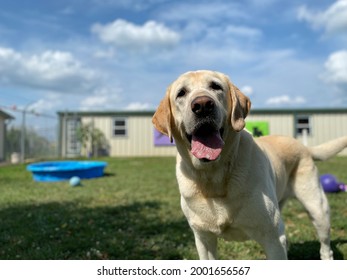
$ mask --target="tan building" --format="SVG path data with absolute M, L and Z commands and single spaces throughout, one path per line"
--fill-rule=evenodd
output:
M 59 148 L 61 157 L 74 157 L 83 154 L 83 148 L 76 136 L 77 129 L 83 124 L 88 124 L 104 133 L 107 144 L 104 153 L 113 156 L 173 156 L 177 153 L 175 147 L 169 143 L 167 137 L 163 137 L 155 132 L 151 120 L 154 112 L 133 112 L 129 111 L 123 112 L 58 112 L 59 118 Z M 279 110 L 253 109 L 247 119 L 248 124 L 247 128 L 256 135 L 272 134 L 289 136 L 297 138 L 309 146 L 317 145 L 335 138 L 347 135 L 347 109 L 287 109 Z M 340 154 L 347 155 L 347 149 Z
M 1 110 L 0 111 L 0 161 L 4 161 L 5 159 L 5 148 L 6 130 L 6 123 L 9 119 L 10 120 L 14 118 L 10 115 Z

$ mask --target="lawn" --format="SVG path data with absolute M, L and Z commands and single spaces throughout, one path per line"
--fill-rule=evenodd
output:
M 104 177 L 91 180 L 84 180 L 82 187 L 70 187 L 68 182 L 56 183 L 38 183 L 33 181 L 25 165 L 0 166 L 0 259 L 197 259 L 193 235 L 180 209 L 180 200 L 174 173 L 175 165 L 175 158 L 107 158 L 108 166 Z M 303 208 L 294 200 L 290 200 L 283 213 L 285 219 L 288 238 L 290 243 L 289 259 L 319 259 L 319 247 L 313 226 Z M 328 194 L 332 215 L 332 245 L 336 259 L 347 259 L 347 193 Z M 219 255 L 221 259 L 263 259 L 264 255 L 260 247 L 254 242 L 238 243 L 219 241 Z M 347 158 L 339 157 L 327 162 L 318 164 L 321 173 L 331 173 L 347 184 Z

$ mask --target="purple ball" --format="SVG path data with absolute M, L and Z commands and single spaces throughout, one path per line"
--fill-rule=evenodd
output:
M 324 191 L 327 192 L 337 192 L 341 191 L 340 187 L 340 183 L 338 183 L 336 179 L 333 175 L 329 174 L 325 174 L 321 176 L 320 177 L 320 181 Z

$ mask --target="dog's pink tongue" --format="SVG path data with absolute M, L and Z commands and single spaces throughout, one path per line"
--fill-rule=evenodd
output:
M 196 158 L 201 159 L 207 159 L 212 161 L 217 159 L 221 152 L 224 145 L 224 141 L 222 140 L 219 132 L 215 131 L 214 133 L 201 136 L 200 134 L 199 136 L 193 135 L 192 138 L 191 146 L 192 146 L 191 152 Z

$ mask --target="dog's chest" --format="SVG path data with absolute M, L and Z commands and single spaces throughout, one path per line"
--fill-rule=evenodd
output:
M 206 199 L 200 196 L 196 196 L 192 198 L 186 198 L 182 197 L 182 209 L 192 227 L 197 230 L 208 231 L 220 236 L 222 235 L 232 227 L 233 223 L 233 217 L 231 209 L 224 206 L 227 202 L 225 198 L 218 198 Z
M 188 178 L 180 172 L 177 173 L 177 177 L 181 196 L 181 207 L 189 223 L 193 230 L 202 231 L 207 231 L 225 239 L 244 240 L 244 235 L 242 231 L 238 229 L 238 216 L 241 206 L 239 197 L 241 195 L 237 189 L 233 191 L 233 195 L 231 195 L 231 186 L 234 182 L 229 179 L 227 180 L 223 174 L 224 171 L 211 177 L 207 171 L 205 176 L 201 174 L 198 179 L 196 178 Z M 216 171 L 217 173 L 222 170 L 222 168 Z
M 217 236 L 227 240 L 244 241 L 249 239 L 238 223 L 236 218 L 237 210 L 232 207 L 226 207 L 228 201 L 224 199 L 198 199 L 197 197 L 188 199 L 188 200 L 181 196 L 181 203 L 182 209 L 190 225 L 194 231 L 200 231 L 213 233 Z

